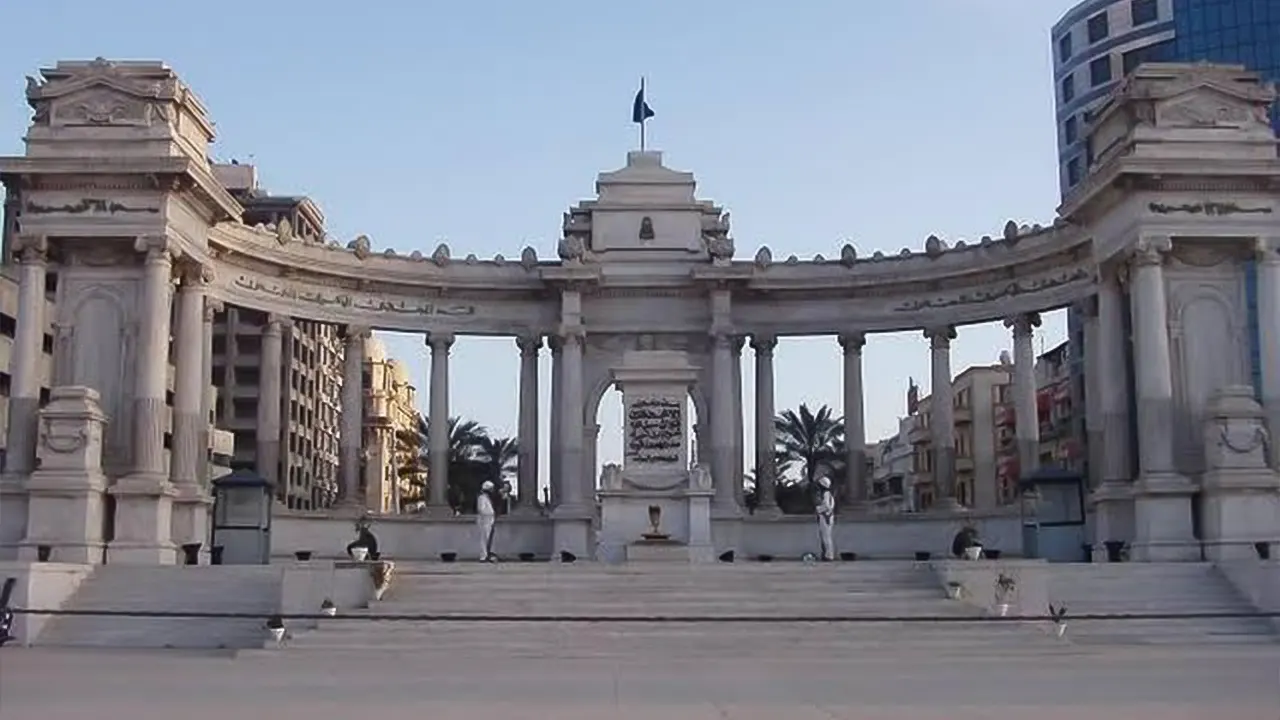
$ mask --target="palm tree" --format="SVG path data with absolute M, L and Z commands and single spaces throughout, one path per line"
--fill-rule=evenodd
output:
M 473 508 L 487 467 L 481 450 L 482 444 L 488 437 L 487 429 L 475 421 L 453 417 L 448 419 L 449 448 L 448 453 L 448 487 L 446 492 L 447 500 L 452 507 L 459 509 Z M 420 416 L 417 431 L 419 438 L 419 464 L 423 467 L 430 467 L 430 450 L 429 446 L 430 418 Z M 428 475 L 428 484 L 434 480 Z
M 826 405 L 821 406 L 816 413 L 810 410 L 806 404 L 801 404 L 798 411 L 786 410 L 775 419 L 775 436 L 779 457 L 779 475 L 794 466 L 799 466 L 800 476 L 798 482 L 805 485 L 813 482 L 822 467 L 831 468 L 839 459 L 838 449 L 844 444 L 844 427 L 842 419 L 835 417 L 830 407 Z
M 479 458 L 486 466 L 485 478 L 500 485 L 504 478 L 516 471 L 519 448 L 517 439 L 508 437 L 498 438 L 493 438 L 486 435 L 480 439 L 477 449 Z

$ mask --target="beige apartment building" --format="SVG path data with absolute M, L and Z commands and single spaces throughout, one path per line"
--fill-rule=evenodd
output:
M 215 316 L 213 342 L 213 383 L 221 389 L 216 412 L 217 425 L 235 433 L 234 468 L 259 469 L 259 444 L 268 440 L 258 437 L 260 388 L 263 380 L 263 334 L 273 320 L 280 323 L 283 348 L 279 450 L 279 467 L 263 472 L 277 480 L 276 498 L 289 509 L 306 511 L 328 508 L 337 500 L 339 483 L 338 466 L 339 421 L 344 351 L 337 327 L 329 324 L 270 317 L 264 312 L 229 306 Z M 216 176 L 243 206 L 246 224 L 276 225 L 287 220 L 295 237 L 319 240 L 324 237 L 324 216 L 314 202 L 305 197 L 271 195 L 259 187 L 254 166 L 235 163 L 214 166 Z
M 1012 431 L 1005 438 L 1005 429 L 998 424 L 999 409 L 1011 400 L 1011 367 L 1001 364 L 968 367 L 952 381 L 954 404 L 954 435 L 957 500 L 964 506 L 985 511 L 1011 503 L 1016 496 L 1016 477 L 1010 483 L 999 476 L 1000 460 L 1007 446 L 1012 453 Z M 919 398 L 914 385 L 909 393 L 908 407 L 910 424 L 908 440 L 912 448 L 912 508 L 926 512 L 937 499 L 932 477 L 931 413 L 929 398 Z
M 426 473 L 417 461 L 419 453 L 418 420 L 416 389 L 410 381 L 404 364 L 388 356 L 385 346 L 381 341 L 371 337 L 365 341 L 363 378 L 364 392 L 364 449 L 362 475 L 362 488 L 366 507 L 371 512 L 388 514 L 402 512 L 421 503 L 420 490 Z

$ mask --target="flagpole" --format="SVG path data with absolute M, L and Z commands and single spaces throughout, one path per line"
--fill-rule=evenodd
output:
M 646 150 L 646 128 L 647 118 L 642 106 L 640 127 L 639 131 L 640 137 L 640 151 L 643 152 Z M 642 103 L 647 105 L 647 97 L 645 91 L 645 77 L 642 75 L 640 84 Z

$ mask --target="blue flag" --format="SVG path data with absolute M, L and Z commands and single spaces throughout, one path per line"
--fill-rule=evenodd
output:
M 643 124 L 645 120 L 654 117 L 655 113 L 646 102 L 644 82 L 642 80 L 640 88 L 635 97 L 633 104 L 633 114 L 632 119 L 633 123 Z

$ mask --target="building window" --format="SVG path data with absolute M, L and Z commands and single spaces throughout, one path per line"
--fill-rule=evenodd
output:
M 1068 187 L 1072 187 L 1078 184 L 1081 179 L 1081 166 L 1080 159 L 1078 156 L 1072 158 L 1067 165 L 1067 183 Z
M 1111 60 L 1110 56 L 1103 56 L 1090 62 L 1089 68 L 1090 74 L 1090 82 L 1092 87 L 1097 87 L 1106 84 L 1112 79 L 1111 66 Z
M 1069 145 L 1077 142 L 1079 134 L 1078 121 L 1078 117 L 1074 115 L 1066 119 L 1064 126 L 1064 137 L 1065 143 Z
M 1155 22 L 1158 18 L 1158 5 L 1157 0 L 1131 0 L 1130 7 L 1132 23 L 1135 27 Z
M 1070 103 L 1075 97 L 1074 76 L 1070 74 L 1062 78 L 1061 87 L 1062 103 Z
M 1059 63 L 1065 63 L 1072 55 L 1073 51 L 1071 34 L 1069 32 L 1058 40 L 1058 45 Z
M 1087 30 L 1088 40 L 1090 44 L 1097 43 L 1107 38 L 1109 34 L 1109 27 L 1108 18 L 1105 11 L 1090 18 L 1087 22 Z

